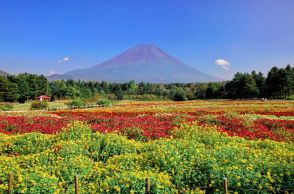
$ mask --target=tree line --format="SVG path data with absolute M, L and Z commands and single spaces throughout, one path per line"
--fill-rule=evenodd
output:
M 212 83 L 173 83 L 167 84 L 137 83 L 133 81 L 125 83 L 116 83 L 89 81 L 62 80 L 49 82 L 45 76 L 25 73 L 16 75 L 0 76 L 0 102 L 18 102 L 22 103 L 41 95 L 46 95 L 51 96 L 51 100 L 66 99 L 74 99 L 79 98 L 84 99 L 88 99 L 98 95 L 103 95 L 115 100 L 120 100 L 128 98 L 141 99 L 140 96 L 144 96 L 151 99 L 164 99 L 181 100 L 204 99 L 220 99 L 224 98 L 237 99 L 269 98 L 278 99 L 283 99 L 290 98 L 294 93 L 294 68 L 289 65 L 284 68 L 273 67 L 265 77 L 261 72 L 257 73 L 253 71 L 250 73 L 236 73 L 231 81 Z

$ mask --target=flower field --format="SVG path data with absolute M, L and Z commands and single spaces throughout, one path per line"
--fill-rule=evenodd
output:
M 222 193 L 222 186 L 223 176 L 228 179 L 230 193 L 275 193 L 294 192 L 293 182 L 294 178 L 294 101 L 222 101 L 198 101 L 176 102 L 167 101 L 153 102 L 140 102 L 124 101 L 116 106 L 96 109 L 52 112 L 40 112 L 0 113 L 0 169 L 0 193 L 5 193 L 8 189 L 8 174 L 13 173 L 13 193 L 74 193 L 74 176 L 78 174 L 80 193 L 146 193 L 146 177 L 149 177 L 151 193 Z

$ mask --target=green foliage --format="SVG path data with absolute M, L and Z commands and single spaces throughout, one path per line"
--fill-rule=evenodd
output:
M 99 105 L 103 107 L 108 107 L 112 106 L 112 104 L 111 100 L 105 98 L 101 98 L 103 99 L 99 99 L 97 102 L 97 105 Z
M 37 75 L 24 73 L 17 75 L 13 76 L 9 76 L 8 79 L 15 84 L 18 90 L 19 97 L 17 100 L 22 103 L 26 101 L 27 100 L 31 100 L 35 98 L 36 96 L 45 95 L 49 93 L 49 86 L 48 81 L 46 77 L 42 75 Z
M 91 138 L 92 133 L 93 133 L 90 127 L 86 126 L 79 122 L 75 122 L 71 124 L 71 125 L 66 128 L 64 128 L 62 132 L 58 134 L 59 138 L 65 141 L 74 140 L 84 139 L 89 140 L 87 139 Z
M 13 104 L 9 103 L 0 103 L 0 111 L 10 111 L 14 108 Z
M 85 106 L 85 104 L 84 100 L 83 100 L 79 98 L 75 99 L 65 104 L 69 107 L 72 108 L 82 108 L 80 107 Z
M 36 133 L 29 133 L 27 134 L 22 135 L 24 136 L 19 136 L 11 140 L 5 144 L 0 144 L 2 145 L 0 149 L 3 154 L 18 154 L 22 155 L 35 154 L 39 152 L 42 152 L 46 150 L 48 146 L 52 146 L 54 142 L 53 141 L 53 140 L 49 138 L 49 139 L 44 135 Z
M 14 189 L 20 191 L 19 193 L 42 193 L 54 194 L 54 193 L 58 188 L 58 178 L 53 176 L 50 176 L 50 174 L 45 173 L 38 170 L 35 171 L 37 172 L 30 172 L 25 178 L 25 184 L 21 185 L 17 185 Z M 31 185 L 29 189 L 27 189 L 27 185 Z M 47 187 L 46 187 L 43 185 L 51 185 Z M 20 177 L 18 177 L 18 179 L 23 179 Z
M 31 103 L 30 110 L 47 110 L 49 107 L 49 103 L 46 101 L 34 101 Z
M 146 141 L 146 137 L 143 135 L 143 131 L 139 128 L 124 128 L 123 130 L 122 128 L 121 134 L 126 136 L 130 139 L 133 139 L 139 141 Z
M 133 80 L 129 82 L 128 85 L 128 94 L 135 94 L 137 89 L 137 85 L 134 80 Z
M 49 83 L 46 77 L 27 73 L 11 76 L 0 76 L 0 101 L 11 102 L 17 101 L 23 103 L 36 97 L 42 95 L 50 95 L 52 101 L 59 99 L 74 99 L 79 98 L 86 99 L 90 99 L 98 95 L 101 95 L 112 100 L 121 100 L 125 97 L 145 100 L 154 99 L 156 95 L 158 99 L 167 98 L 178 101 L 198 99 L 234 98 L 242 98 L 246 99 L 255 98 L 278 98 L 291 99 L 294 93 L 294 67 L 289 65 L 285 68 L 281 68 L 273 67 L 268 73 L 266 78 L 261 72 L 243 73 L 236 73 L 233 79 L 230 81 L 215 83 L 189 83 L 185 84 L 179 83 L 161 84 L 147 83 L 131 81 L 127 83 L 109 83 L 104 81 L 100 82 L 92 81 L 87 82 L 85 81 L 64 80 L 54 81 Z M 97 99 L 92 102 L 97 102 Z
M 111 93 L 107 95 L 107 99 L 109 99 L 111 101 L 117 100 L 117 96 L 115 94 Z
M 172 89 L 169 91 L 169 98 L 175 101 L 183 101 L 188 100 L 186 96 L 186 94 L 184 90 L 181 88 L 177 87 Z
M 115 94 L 116 98 L 116 100 L 123 100 L 124 93 L 120 85 L 115 85 L 113 89 L 114 90 L 113 93 Z
M 186 96 L 188 100 L 192 100 L 195 99 L 195 96 L 193 92 L 192 91 L 188 91 L 186 94 Z
M 19 95 L 17 85 L 9 80 L 8 79 L 7 77 L 1 76 L 0 77 L 0 103 L 1 101 L 8 102 L 14 102 L 18 99 Z
M 133 100 L 146 101 L 151 101 L 158 100 L 162 100 L 163 98 L 162 96 L 158 96 L 150 94 L 145 94 L 141 95 L 124 95 L 124 97 L 122 98 L 127 99 Z
M 266 97 L 271 98 L 281 98 L 279 99 L 290 97 L 294 92 L 294 68 L 289 65 L 285 68 L 281 68 L 273 67 L 268 73 L 266 79 L 260 71 L 257 75 L 255 71 L 250 74 L 246 73 L 242 74 L 243 73 L 236 73 L 232 81 L 228 82 L 225 87 L 228 91 L 228 97 L 233 98 L 252 98 L 257 97 L 262 98 Z
M 276 98 L 285 98 L 288 96 L 292 96 L 290 95 L 294 93 L 294 66 L 292 69 L 290 65 L 289 65 L 285 68 L 281 68 L 273 67 L 268 73 L 268 75 L 266 81 L 267 85 L 271 87 L 266 88 L 268 89 L 268 94 Z
M 206 98 L 215 99 L 221 98 L 223 97 L 222 94 L 223 84 L 219 83 L 210 83 L 209 82 L 208 87 L 206 91 Z
M 121 155 L 129 153 L 137 153 L 139 147 L 137 143 L 133 141 L 130 141 L 125 137 L 113 134 L 108 134 L 104 135 L 97 133 L 92 135 L 92 142 L 88 142 L 87 147 L 90 154 L 89 158 L 91 158 L 95 161 L 100 161 L 105 162 L 110 158 L 116 155 Z
M 238 72 L 238 73 L 235 74 L 235 76 L 231 82 L 227 85 L 230 92 L 230 97 L 235 98 L 252 98 L 258 96 L 258 88 L 256 87 L 256 83 L 254 78 L 253 75 L 246 73 L 243 74 Z

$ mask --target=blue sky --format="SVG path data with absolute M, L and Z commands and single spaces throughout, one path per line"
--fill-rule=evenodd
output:
M 273 66 L 283 66 L 294 63 L 294 0 L 288 0 L 150 0 L 146 1 L 140 0 L 27 0 L 0 0 L 0 68 L 11 73 L 27 72 L 47 74 L 54 72 L 63 73 L 72 69 L 89 67 L 100 63 L 112 57 L 129 48 L 141 43 L 149 43 L 154 44 L 183 62 L 201 71 L 223 78 L 231 78 L 236 71 L 245 72 L 254 70 L 266 72 Z

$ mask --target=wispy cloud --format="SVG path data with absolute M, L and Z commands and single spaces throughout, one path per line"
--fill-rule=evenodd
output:
M 230 62 L 224 59 L 217 59 L 217 61 L 216 59 L 214 63 L 217 65 L 222 66 L 220 67 L 227 71 L 229 70 Z
M 60 64 L 66 62 L 67 62 L 71 59 L 69 57 L 65 57 L 62 59 L 58 60 L 58 63 Z
M 50 70 L 47 75 L 50 76 L 56 73 L 55 71 L 51 70 Z

